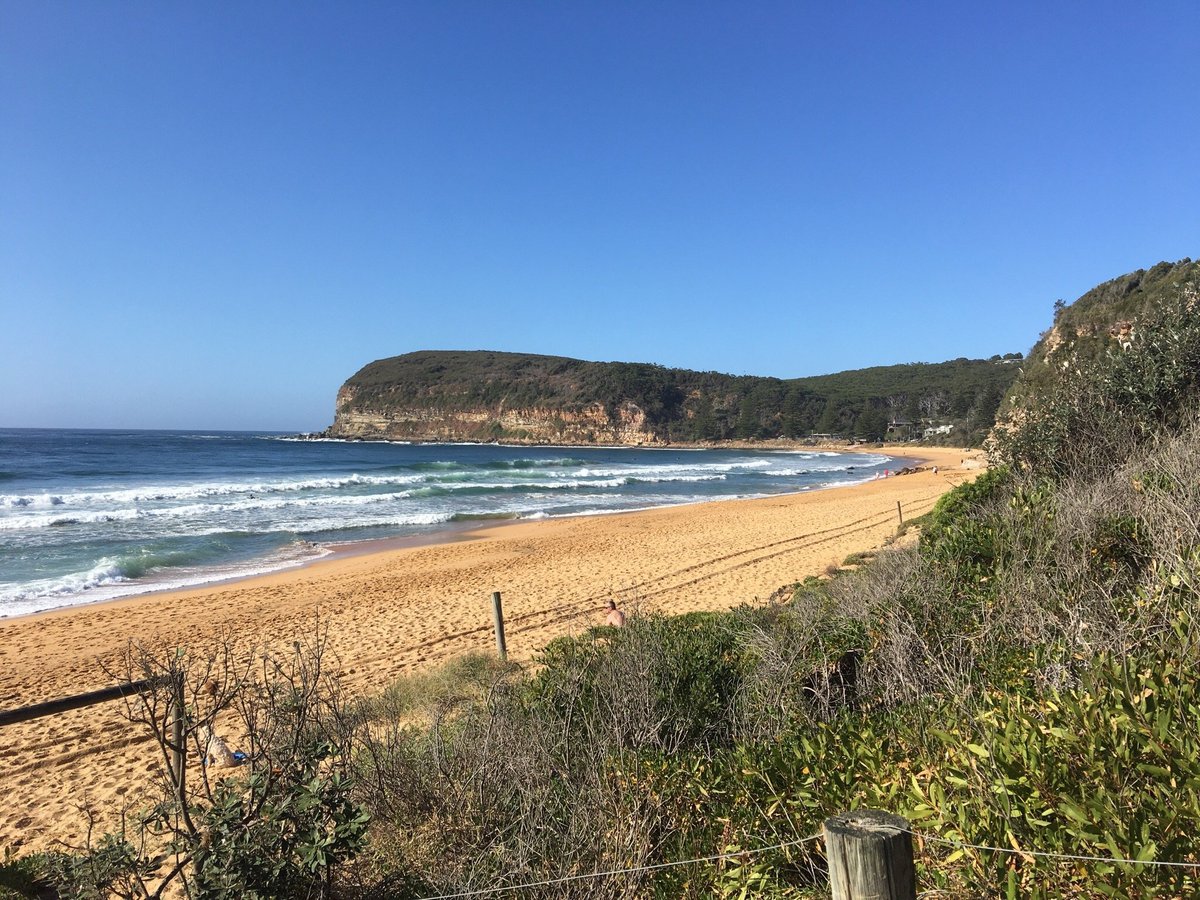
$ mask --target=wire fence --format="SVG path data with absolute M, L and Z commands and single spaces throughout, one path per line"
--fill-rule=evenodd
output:
M 945 838 L 919 831 L 909 830 L 910 834 L 922 840 L 952 846 L 959 849 L 968 849 L 1055 860 L 1092 862 L 1182 868 L 1200 870 L 1200 862 L 1178 862 L 1115 857 L 1102 857 L 1078 854 L 1068 854 L 976 844 Z
M 769 846 L 684 860 L 579 874 L 550 879 L 426 896 L 421 900 L 454 900 L 458 898 L 481 897 L 601 878 L 645 873 L 677 867 L 751 857 L 809 843 L 823 837 L 821 832 L 805 837 Z M 1200 862 L 1179 862 L 1047 852 L 979 844 L 944 838 L 928 832 L 911 829 L 904 829 L 912 836 L 923 841 L 952 846 L 956 848 L 1000 853 L 1052 860 L 1167 867 L 1200 870 Z M 918 897 L 932 897 L 954 893 L 943 889 L 932 889 L 918 893 Z
M 470 890 L 454 893 L 429 896 L 421 900 L 453 900 L 457 898 L 475 897 L 542 887 L 548 887 L 578 881 L 607 877 L 636 874 L 689 865 L 732 859 L 743 859 L 747 857 L 800 845 L 816 840 L 821 837 L 820 832 L 807 837 L 785 842 L 772 846 L 732 852 L 685 860 L 566 876 L 554 879 L 495 887 Z

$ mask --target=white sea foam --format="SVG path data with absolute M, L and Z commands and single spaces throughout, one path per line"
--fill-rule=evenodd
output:
M 328 555 L 333 552 L 327 547 L 306 542 L 296 542 L 268 557 L 248 564 L 201 569 L 192 568 L 175 571 L 170 577 L 139 580 L 123 577 L 118 562 L 110 558 L 102 559 L 90 571 L 68 575 L 58 578 L 33 581 L 0 589 L 0 618 L 37 612 L 60 607 L 100 602 L 139 594 L 188 588 L 236 578 L 250 577 L 295 567 Z
M 727 480 L 728 474 L 705 474 L 701 475 L 647 475 L 631 476 L 624 480 L 626 484 L 675 483 L 693 483 L 719 481 Z
M 585 466 L 575 473 L 563 473 L 557 477 L 568 477 L 573 474 L 582 477 L 594 477 L 598 478 L 613 477 L 655 478 L 678 477 L 682 478 L 699 474 L 721 474 L 726 475 L 745 470 L 758 470 L 771 467 L 772 463 L 767 460 L 752 460 L 747 462 L 728 462 L 673 466 L 667 465 L 629 465 L 595 468 Z
M 44 493 L 39 495 L 26 496 L 16 495 L 0 495 L 0 508 L 9 507 L 17 509 L 42 508 L 49 508 L 64 504 L 63 496 Z
M 421 513 L 344 518 L 330 518 L 306 520 L 280 521 L 273 524 L 276 530 L 309 533 L 328 532 L 352 529 L 409 526 L 425 526 L 443 524 L 452 521 L 456 513 L 450 512 Z
M 427 479 L 425 474 L 404 474 L 370 475 L 351 474 L 347 476 L 303 478 L 285 481 L 213 482 L 172 485 L 152 485 L 107 491 L 66 493 L 51 495 L 0 495 L 0 507 L 59 506 L 126 505 L 140 503 L 209 498 L 213 497 L 340 489 L 356 486 L 397 486 L 418 483 Z
M 54 514 L 46 514 L 7 516 L 0 518 L 0 531 L 18 531 L 22 530 L 129 521 L 138 518 L 137 510 L 119 510 L 65 512 Z
M 129 581 L 121 573 L 118 562 L 110 557 L 99 560 L 91 569 L 54 578 L 36 580 L 0 589 L 0 614 L 46 608 L 54 603 L 31 606 L 29 610 L 14 609 L 32 601 L 51 601 L 55 598 L 73 596 L 107 585 L 112 585 Z
M 196 467 L 153 464 L 137 484 L 123 461 L 111 475 L 9 482 L 0 498 L 0 542 L 25 569 L 23 585 L 0 589 L 0 615 L 14 612 L 13 603 L 32 603 L 36 608 L 198 583 L 291 565 L 278 554 L 251 564 L 219 562 L 279 541 L 287 532 L 316 537 L 339 531 L 341 541 L 365 528 L 364 537 L 435 530 L 451 520 L 510 516 L 531 519 L 594 515 L 811 489 L 832 478 L 837 486 L 864 480 L 892 458 L 875 454 L 846 455 L 827 451 L 681 451 L 661 448 L 562 448 L 558 450 L 497 448 L 462 452 L 421 449 L 388 454 L 342 448 L 259 443 L 248 458 L 240 448 L 228 449 L 232 468 L 222 471 L 228 447 L 210 444 L 227 436 L 205 433 L 186 436 L 202 464 Z M 131 560 L 127 568 L 100 565 L 57 578 L 32 579 L 78 563 L 82 547 L 111 548 L 94 552 Z M 254 435 L 265 442 L 311 440 L 294 436 Z M 183 559 L 204 558 L 217 563 L 189 568 Z M 198 540 L 206 549 L 197 556 L 190 555 Z M 164 562 L 139 565 L 148 555 Z M 158 452 L 160 438 L 145 457 Z

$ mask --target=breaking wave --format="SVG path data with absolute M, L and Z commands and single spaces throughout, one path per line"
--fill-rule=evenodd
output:
M 897 462 L 880 454 L 847 455 L 829 451 L 684 450 L 601 448 L 508 448 L 491 445 L 406 445 L 204 433 L 140 435 L 114 432 L 97 439 L 95 432 L 63 451 L 39 474 L 24 454 L 0 491 L 0 541 L 6 550 L 6 570 L 0 573 L 0 615 L 271 570 L 325 553 L 324 544 L 417 534 L 471 523 L 605 514 L 699 502 L 795 492 L 867 480 Z M 99 443 L 108 455 L 91 452 Z

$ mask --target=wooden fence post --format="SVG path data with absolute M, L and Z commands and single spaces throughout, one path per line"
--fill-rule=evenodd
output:
M 901 505 L 901 501 L 897 500 L 897 509 L 899 520 L 899 524 L 901 528 L 904 523 Z
M 916 900 L 912 836 L 907 819 L 880 810 L 861 809 L 828 818 L 823 824 L 832 895 L 833 900 Z
M 493 614 L 496 642 L 498 653 L 501 660 L 506 662 L 507 656 L 501 595 L 501 592 L 494 592 L 492 596 Z

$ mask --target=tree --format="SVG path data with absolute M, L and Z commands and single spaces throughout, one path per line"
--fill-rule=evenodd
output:
M 868 400 L 863 406 L 855 421 L 854 432 L 856 437 L 874 441 L 883 440 L 886 434 L 888 422 L 888 417 L 882 409 L 875 408 Z
M 841 412 L 835 400 L 829 399 L 826 403 L 823 411 L 815 426 L 816 433 L 825 434 L 841 433 L 843 426 Z

